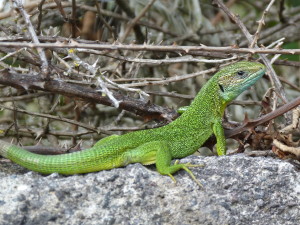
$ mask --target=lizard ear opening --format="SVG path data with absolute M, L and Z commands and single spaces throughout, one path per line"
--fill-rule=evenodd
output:
M 222 85 L 218 84 L 221 91 L 224 92 L 224 89 Z

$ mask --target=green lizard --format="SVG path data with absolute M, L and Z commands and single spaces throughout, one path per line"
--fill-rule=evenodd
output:
M 92 147 L 83 151 L 66 154 L 50 156 L 34 154 L 16 146 L 0 140 L 0 155 L 11 160 L 16 163 L 31 170 L 46 174 L 57 172 L 61 174 L 75 174 L 86 173 L 110 169 L 124 166 L 131 163 L 140 163 L 146 165 L 155 164 L 159 173 L 163 175 L 168 175 L 175 181 L 172 174 L 181 169 L 186 170 L 195 181 L 200 185 L 188 167 L 198 166 L 189 163 L 183 164 L 178 164 L 177 160 L 172 166 L 171 160 L 185 157 L 192 154 L 197 151 L 206 140 L 213 134 L 217 137 L 217 152 L 219 156 L 226 154 L 224 133 L 222 125 L 222 119 L 226 105 L 262 77 L 265 72 L 265 66 L 256 62 L 252 62 L 242 61 L 223 68 L 210 79 L 202 88 L 186 111 L 176 120 L 165 126 L 158 128 L 133 132 L 125 134 L 120 136 L 114 135 L 104 138 L 99 141 Z

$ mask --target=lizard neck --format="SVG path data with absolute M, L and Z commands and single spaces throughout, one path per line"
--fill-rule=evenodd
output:
M 188 123 L 190 127 L 194 124 L 201 129 L 203 127 L 216 120 L 221 120 L 223 116 L 226 107 L 228 103 L 221 97 L 220 93 L 220 89 L 216 82 L 213 78 L 208 81 L 206 85 L 202 87 L 201 91 L 197 95 L 191 104 L 188 108 L 186 112 L 179 118 L 181 123 Z

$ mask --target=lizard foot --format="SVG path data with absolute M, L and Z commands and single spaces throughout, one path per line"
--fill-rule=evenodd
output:
M 184 169 L 191 177 L 202 189 L 203 187 L 203 186 L 197 179 L 192 172 L 188 167 L 203 167 L 206 165 L 202 164 L 196 164 L 187 163 L 183 164 L 180 165 L 182 165 L 182 169 Z M 178 165 L 179 164 L 179 160 L 176 160 L 174 164 L 174 165 Z M 172 177 L 171 178 L 176 182 L 175 178 L 174 177 L 170 175 L 168 175 Z
M 175 182 L 173 183 L 177 183 L 176 179 L 174 177 L 172 174 L 166 174 Z

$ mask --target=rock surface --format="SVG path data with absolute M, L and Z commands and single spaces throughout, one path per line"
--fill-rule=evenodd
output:
M 130 165 L 125 168 L 121 168 L 83 175 L 63 176 L 56 174 L 44 176 L 34 172 L 30 172 L 4 160 L 0 160 L 0 224 L 88 224 L 187 224 L 299 224 L 300 218 L 300 173 L 290 164 L 280 160 L 269 158 L 251 158 L 243 155 L 221 157 L 199 157 L 191 156 L 180 161 L 207 165 L 203 168 L 191 168 L 195 175 L 203 185 L 204 189 L 199 188 L 184 170 L 175 174 L 176 184 L 168 177 L 160 175 L 151 167 L 145 167 L 139 164 Z

